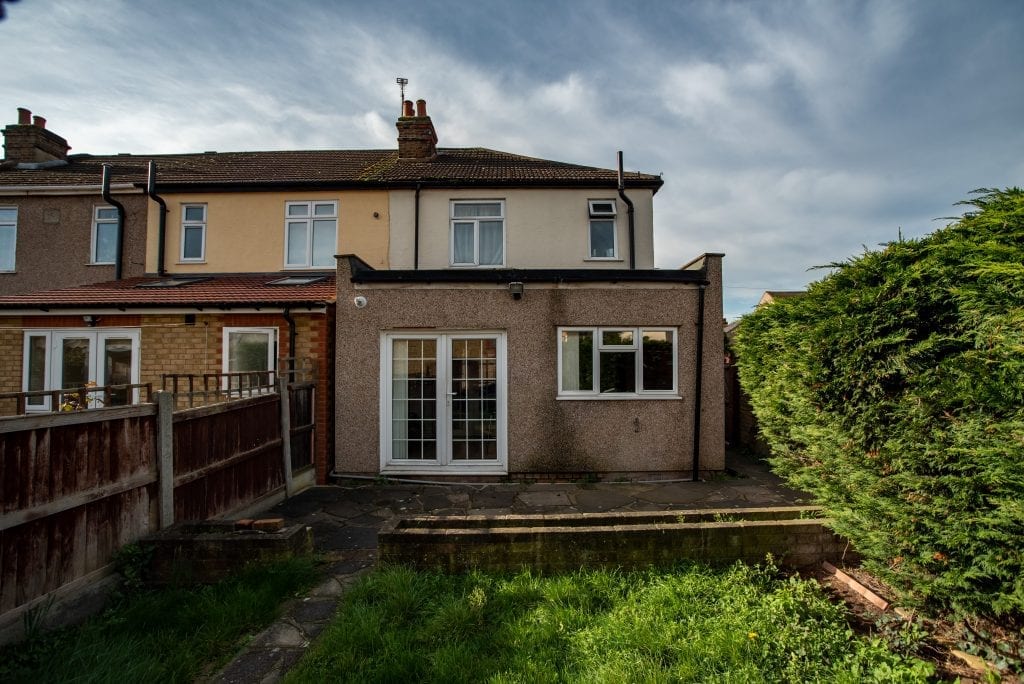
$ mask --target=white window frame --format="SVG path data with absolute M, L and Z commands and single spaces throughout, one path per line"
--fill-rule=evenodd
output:
M 92 265 L 112 265 L 116 264 L 116 242 L 117 208 L 111 205 L 99 205 L 94 206 L 91 229 L 91 242 L 89 263 Z M 115 232 L 115 252 L 113 260 L 100 261 L 97 257 L 98 241 L 98 233 L 100 224 L 107 225 L 113 223 Z M 115 212 L 115 216 L 113 220 L 106 218 L 101 218 L 99 214 L 105 210 L 111 210 Z
M 179 259 L 181 263 L 200 263 L 205 262 L 205 251 L 208 217 L 208 208 L 206 204 L 198 203 L 181 204 L 181 221 L 180 240 Z M 187 257 L 185 253 L 186 236 L 187 228 L 195 228 L 198 227 L 201 229 L 200 252 L 200 257 Z M 187 209 L 193 209 L 198 208 L 203 210 L 202 220 L 187 220 Z
M 113 338 L 126 338 L 131 340 L 131 373 L 130 384 L 140 383 L 141 337 L 141 330 L 137 328 L 106 328 L 88 327 L 84 328 L 50 328 L 24 329 L 22 365 L 22 391 L 29 392 L 29 359 L 30 337 L 45 337 L 46 356 L 44 366 L 44 389 L 48 391 L 60 389 L 56 384 L 58 359 L 62 354 L 59 347 L 65 338 L 86 337 L 90 339 L 90 381 L 102 386 L 106 384 L 105 371 L 100 367 L 102 341 Z M 44 397 L 42 404 L 30 405 L 26 402 L 26 412 L 52 412 L 50 397 Z M 137 388 L 132 390 L 132 404 L 137 404 L 140 400 L 140 392 Z M 94 405 L 90 400 L 90 408 L 99 407 L 99 401 Z
M 17 234 L 18 212 L 18 206 L 0 206 L 0 210 L 13 211 L 14 215 L 13 221 L 6 221 L 0 222 L 0 232 L 8 229 L 13 233 L 11 242 L 13 246 L 13 250 L 10 256 L 10 269 L 2 268 L 2 262 L 0 262 L 0 272 L 15 272 L 16 267 Z
M 496 330 L 468 331 L 397 331 L 382 333 L 380 339 L 380 443 L 379 447 L 381 472 L 385 474 L 409 473 L 428 473 L 453 475 L 508 474 L 508 405 L 507 336 L 505 332 Z M 455 461 L 451 458 L 450 447 L 451 414 L 450 395 L 451 342 L 460 339 L 476 339 L 488 336 L 496 340 L 497 461 Z M 393 344 L 396 339 L 437 339 L 436 352 L 437 373 L 436 384 L 436 459 L 412 460 L 392 459 L 393 399 Z
M 557 349 L 557 399 L 580 400 L 662 399 L 680 399 L 678 392 L 679 354 L 679 328 L 667 326 L 562 326 L 557 329 L 556 343 Z M 589 390 L 562 390 L 563 362 L 563 349 L 561 340 L 563 332 L 588 332 L 593 335 L 592 356 L 592 385 Z M 672 355 L 672 388 L 667 390 L 647 390 L 643 388 L 643 332 L 671 332 L 673 340 Z M 635 373 L 635 392 L 616 393 L 612 392 L 602 393 L 600 389 L 600 355 L 602 351 L 632 351 L 636 354 Z M 602 339 L 602 333 L 627 331 L 633 333 L 633 343 L 618 345 L 604 345 Z
M 590 199 L 588 203 L 588 248 L 586 261 L 619 261 L 618 229 L 617 216 L 617 202 L 613 199 Z M 595 221 L 607 222 L 612 221 L 613 252 L 612 256 L 595 256 L 593 248 L 593 234 Z M 603 211 L 598 205 L 611 204 L 611 211 Z
M 449 263 L 451 267 L 466 268 L 504 268 L 507 261 L 507 221 L 505 199 L 487 199 L 481 198 L 478 199 L 450 200 L 449 258 Z M 494 221 L 499 219 L 502 224 L 502 258 L 500 264 L 480 264 L 480 220 Z M 455 262 L 455 222 L 462 223 L 473 223 L 473 262 Z M 498 204 L 500 208 L 500 216 L 474 217 L 455 217 L 455 209 L 456 205 L 471 205 L 474 204 Z
M 223 327 L 222 332 L 222 373 L 237 372 L 230 370 L 230 335 L 237 333 L 250 333 L 267 334 L 269 337 L 267 363 L 267 369 L 276 373 L 277 369 L 276 364 L 278 352 L 278 328 L 274 327 Z M 229 377 L 225 376 L 222 381 L 222 389 L 229 389 Z
M 337 200 L 304 200 L 302 201 L 286 201 L 285 205 L 284 228 L 284 268 L 289 269 L 333 269 L 332 265 L 313 265 L 313 235 L 314 221 L 321 220 L 334 220 L 334 234 L 332 254 L 337 251 L 339 223 L 339 204 Z M 303 262 L 289 262 L 289 243 L 291 223 L 305 222 L 306 226 L 305 255 Z M 306 206 L 308 211 L 306 216 L 293 217 L 288 214 L 291 206 Z M 332 205 L 333 209 L 332 215 L 315 215 L 315 209 L 317 205 Z

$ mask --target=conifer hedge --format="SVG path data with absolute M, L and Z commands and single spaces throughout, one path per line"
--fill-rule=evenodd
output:
M 780 300 L 744 317 L 737 340 L 740 377 L 772 453 L 772 467 L 794 485 L 813 493 L 872 568 L 914 598 L 934 608 L 976 614 L 1024 616 L 1024 190 L 977 190 L 964 217 L 923 239 L 901 240 L 835 265 L 833 273 L 809 286 L 805 296 Z

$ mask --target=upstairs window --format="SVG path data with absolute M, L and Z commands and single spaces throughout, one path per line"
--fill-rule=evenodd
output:
M 91 264 L 115 264 L 117 255 L 117 227 L 118 209 L 107 206 L 95 207 L 92 225 L 92 237 Z
M 15 268 L 17 213 L 17 207 L 0 207 L 0 272 L 13 272 Z
M 201 262 L 205 260 L 205 238 L 207 219 L 207 205 L 198 204 L 182 206 L 181 253 L 180 258 L 182 262 Z
M 451 203 L 451 247 L 450 262 L 452 266 L 502 266 L 504 262 L 504 201 L 455 201 Z
M 589 208 L 589 259 L 617 259 L 616 210 L 616 200 L 591 200 L 588 202 Z
M 596 397 L 613 398 L 652 396 L 676 396 L 677 371 L 676 366 L 676 330 L 669 328 L 610 328 L 560 328 L 558 357 L 559 375 L 559 396 L 574 398 Z
M 285 266 L 291 268 L 334 268 L 337 237 L 338 205 L 336 201 L 310 201 L 306 202 L 286 202 Z

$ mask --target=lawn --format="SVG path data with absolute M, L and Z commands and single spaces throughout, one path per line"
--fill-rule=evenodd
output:
M 527 572 L 504 576 L 475 573 L 456 577 L 391 567 L 369 575 L 349 591 L 337 618 L 285 681 L 298 682 L 904 682 L 927 681 L 933 670 L 931 664 L 891 651 L 883 642 L 855 635 L 847 625 L 845 608 L 829 599 L 814 581 L 782 576 L 772 566 L 753 568 L 739 564 L 723 571 L 694 566 L 668 571 L 633 573 L 582 571 L 570 575 L 543 577 Z
M 81 626 L 44 634 L 31 634 L 28 641 L 0 648 L 0 682 L 72 682 L 76 683 L 123 682 L 192 682 L 197 676 L 227 662 L 241 643 L 275 619 L 283 602 L 310 587 L 318 574 L 311 558 L 296 558 L 250 566 L 233 577 L 215 585 L 135 593 L 117 598 L 111 608 Z

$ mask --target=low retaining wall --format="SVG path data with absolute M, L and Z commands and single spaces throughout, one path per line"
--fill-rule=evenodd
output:
M 178 524 L 140 541 L 140 546 L 151 548 L 152 554 L 146 579 L 149 583 L 157 585 L 174 584 L 210 583 L 219 581 L 249 563 L 293 556 L 311 555 L 313 551 L 312 528 L 299 524 L 267 531 L 248 528 L 239 529 L 234 521 L 205 521 L 207 522 Z
M 496 571 L 514 570 L 525 567 L 548 572 L 568 571 L 583 567 L 614 567 L 628 569 L 671 565 L 685 560 L 723 566 L 739 560 L 752 564 L 762 562 L 769 553 L 779 565 L 802 567 L 851 557 L 848 542 L 828 529 L 828 520 L 812 517 L 821 513 L 817 507 L 779 507 L 765 508 L 587 514 L 475 516 L 419 516 L 399 519 L 379 534 L 379 561 L 458 573 L 475 568 Z

